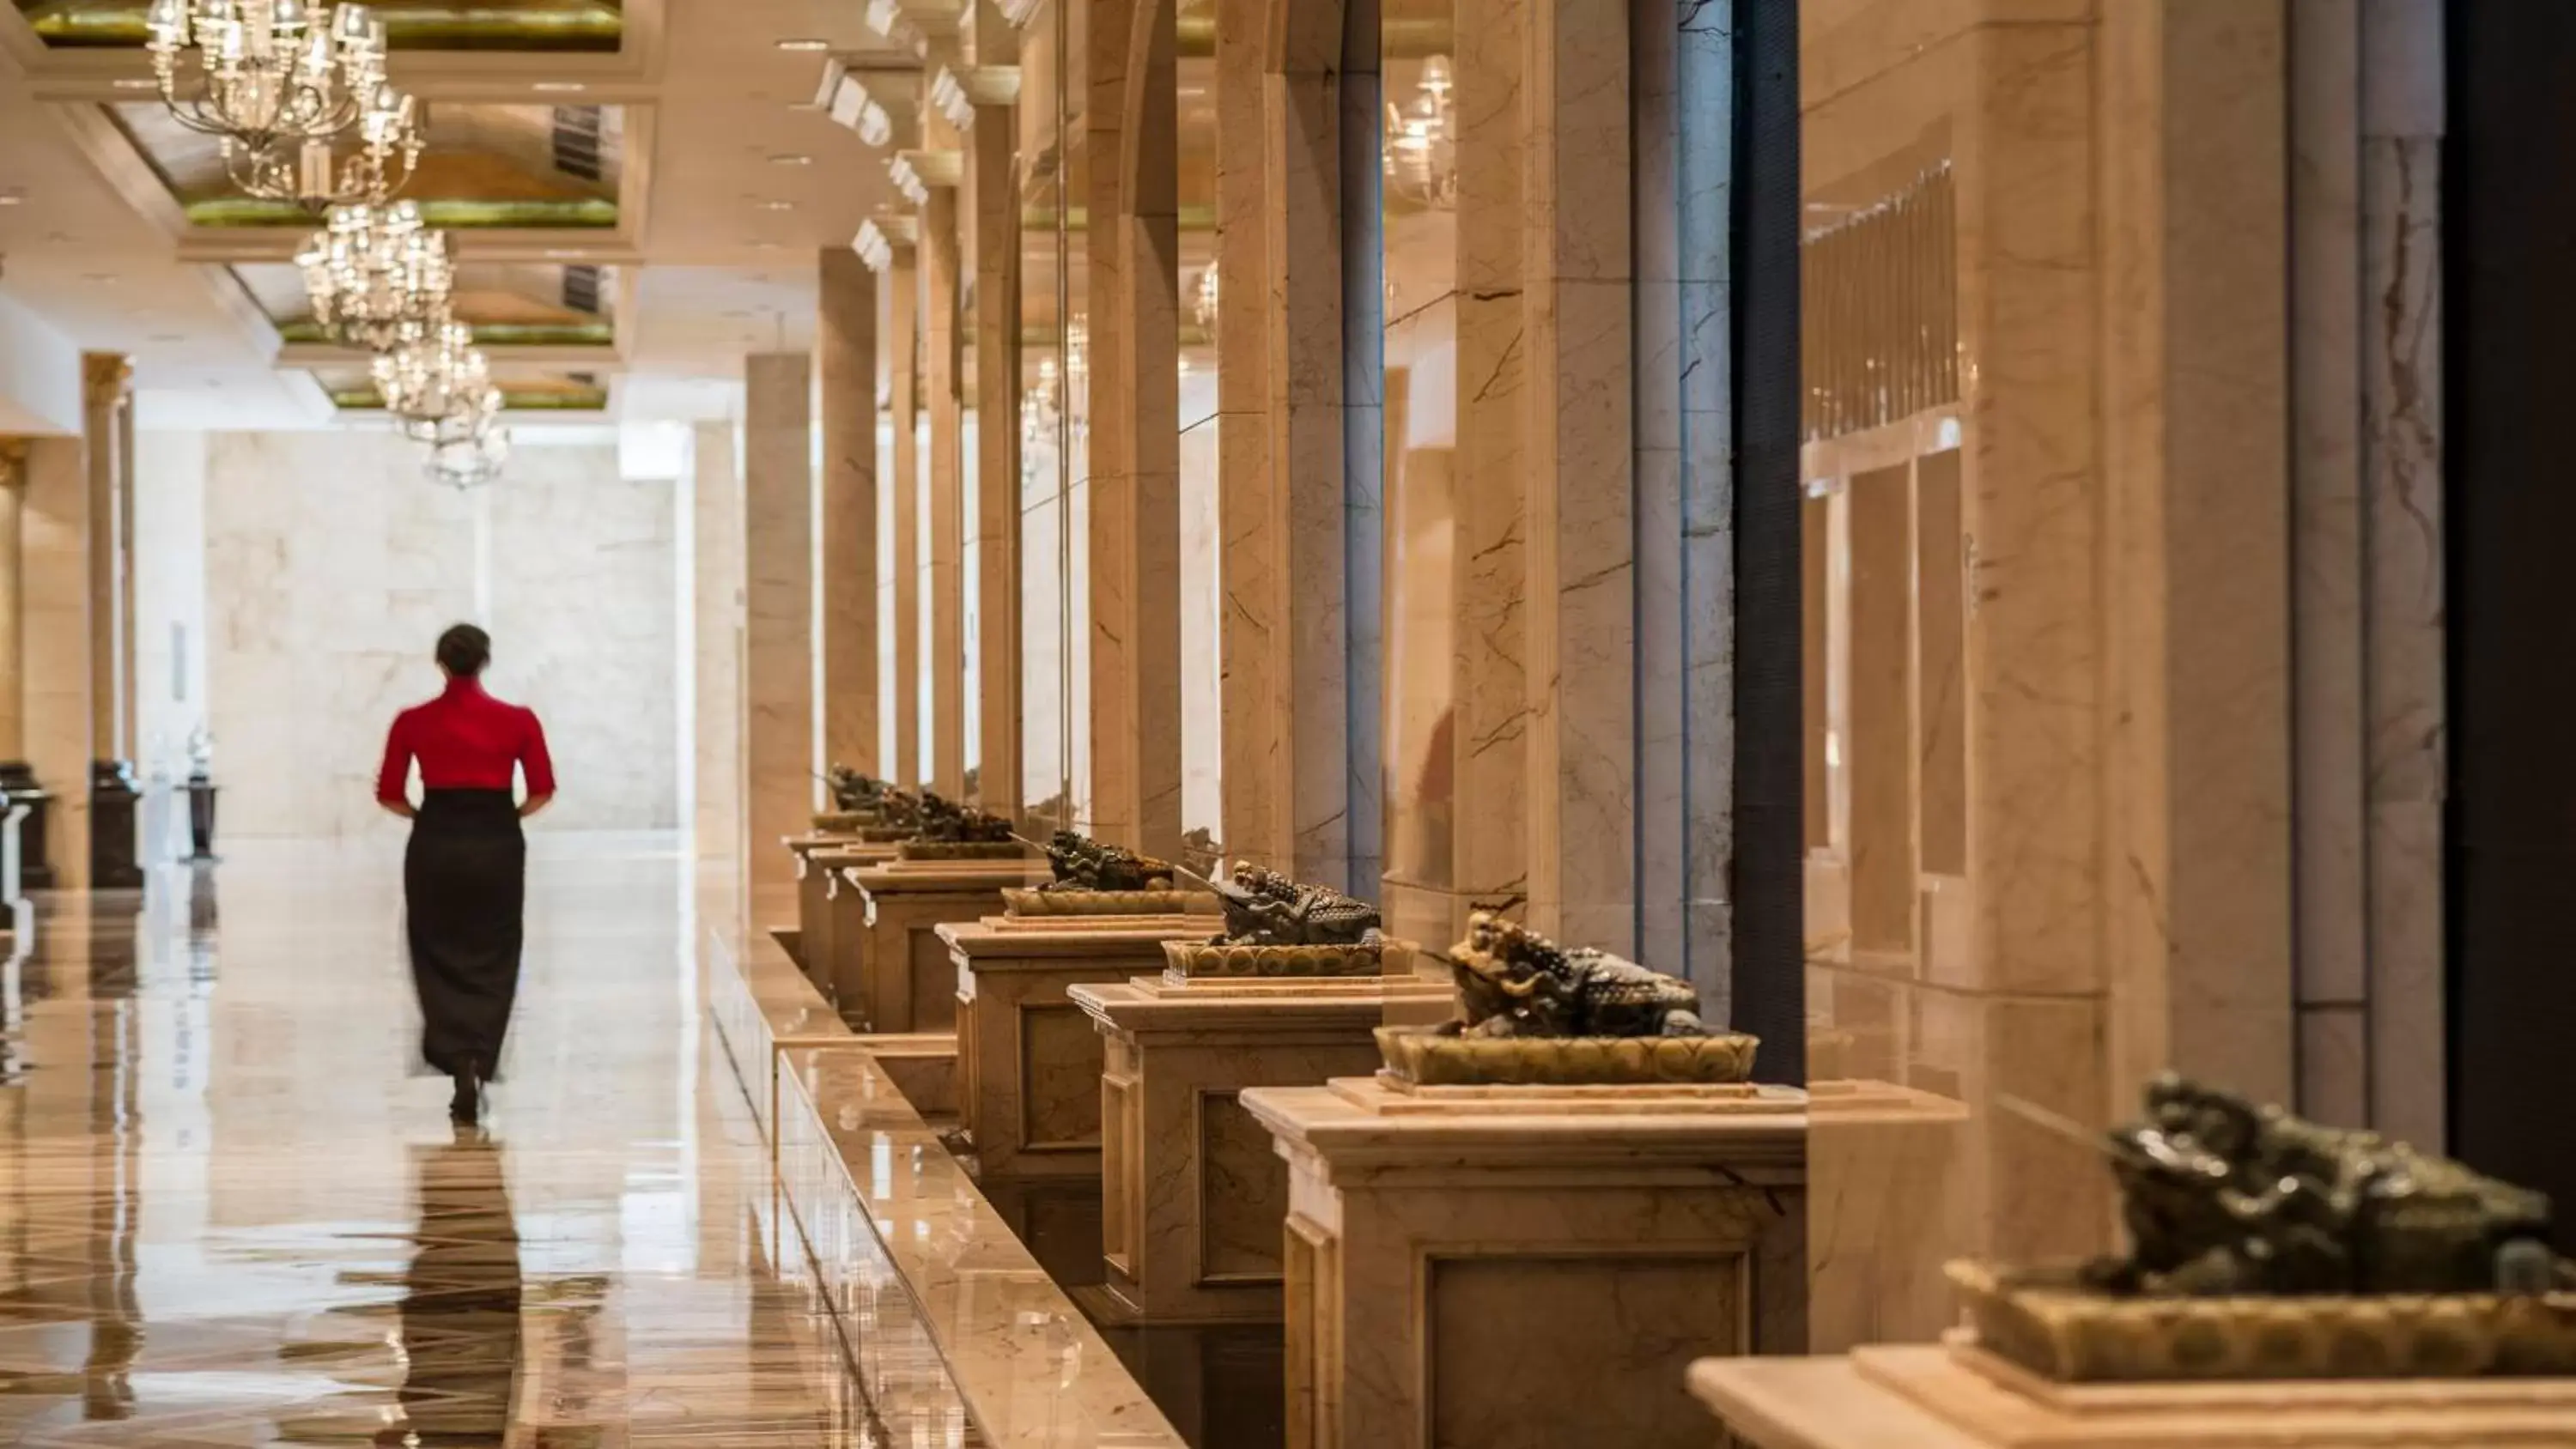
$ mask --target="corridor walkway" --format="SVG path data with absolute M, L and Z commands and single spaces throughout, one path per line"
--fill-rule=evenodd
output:
M 661 842 L 568 844 L 539 835 L 531 872 L 528 955 L 518 1020 L 491 1120 L 479 1134 L 447 1125 L 445 1083 L 411 1074 L 413 1013 L 402 955 L 397 858 L 385 849 L 244 846 L 214 872 L 163 876 L 147 906 L 46 906 L 32 953 L 8 967 L 0 1037 L 0 1444 L 36 1446 L 458 1445 L 598 1449 L 629 1445 L 824 1446 L 875 1442 L 823 1327 L 762 1263 L 752 1209 L 767 1170 L 744 1104 L 703 1027 L 687 944 L 695 939 L 689 875 L 675 848 Z

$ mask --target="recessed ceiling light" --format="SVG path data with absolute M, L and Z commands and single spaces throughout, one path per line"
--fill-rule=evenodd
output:
M 23 204 L 25 197 L 23 191 L 13 188 L 5 191 L 0 191 L 0 206 L 17 206 Z
M 779 199 L 773 199 L 760 202 L 759 206 L 762 210 L 774 212 L 782 212 L 794 210 L 795 206 L 793 201 Z
M 794 112 L 811 113 L 818 113 L 828 109 L 824 104 L 813 101 L 798 101 L 789 103 L 787 108 Z
M 538 81 L 531 86 L 532 90 L 541 93 L 580 93 L 586 91 L 587 87 L 586 83 L 567 81 Z
M 106 273 L 90 273 L 84 275 L 82 279 L 86 282 L 102 285 L 114 285 L 120 280 L 117 275 Z
M 775 46 L 782 51 L 802 53 L 822 52 L 830 50 L 829 40 L 814 38 L 791 38 L 778 40 Z
M 543 254 L 549 259 L 571 259 L 580 257 L 583 253 L 581 249 L 575 248 L 547 248 Z
M 116 79 L 113 83 L 114 88 L 124 90 L 150 90 L 156 88 L 157 80 L 147 77 L 128 77 Z
M 750 243 L 753 250 L 772 251 L 780 249 L 782 244 L 776 241 L 763 240 Z
M 784 166 L 798 167 L 811 166 L 813 159 L 810 155 L 797 153 L 775 154 L 769 158 L 772 164 Z
M 177 344 L 186 341 L 184 335 L 172 333 L 159 333 L 151 335 L 150 341 L 157 344 Z

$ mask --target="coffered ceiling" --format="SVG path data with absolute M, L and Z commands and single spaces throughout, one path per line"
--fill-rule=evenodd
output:
M 526 419 L 627 414 L 627 398 L 708 400 L 733 380 L 745 351 L 810 345 L 815 254 L 850 242 L 864 217 L 893 201 L 880 160 L 812 105 L 826 60 L 901 65 L 849 0 L 394 0 L 376 5 L 392 36 L 392 77 L 425 105 L 431 149 L 407 194 L 454 237 L 460 316 L 475 327 Z M 311 224 L 296 209 L 243 200 L 224 181 L 219 155 L 161 111 L 141 47 L 144 0 L 0 0 L 0 290 L 85 348 L 132 353 L 147 414 L 238 419 L 237 426 L 310 425 L 367 402 L 362 358 L 321 345 L 308 325 L 292 260 Z

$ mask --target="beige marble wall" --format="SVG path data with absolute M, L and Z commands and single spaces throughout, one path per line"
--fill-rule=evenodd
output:
M 923 384 L 929 428 L 929 553 L 924 607 L 929 611 L 929 670 L 932 775 L 933 787 L 952 800 L 963 796 L 965 639 L 964 632 L 964 445 L 959 317 L 961 258 L 956 185 L 934 184 L 921 213 Z M 955 151 L 958 137 L 942 118 L 927 120 L 930 143 L 944 151 Z
M 1350 876 L 1351 790 L 1345 549 L 1342 216 L 1340 185 L 1341 108 L 1334 78 L 1342 57 L 1341 5 L 1284 0 L 1275 6 L 1225 6 L 1218 11 L 1218 175 L 1220 296 L 1258 301 L 1225 307 L 1219 318 L 1220 495 L 1222 554 L 1223 841 L 1229 851 L 1317 881 L 1346 882 Z
M 821 652 L 825 760 L 878 774 L 879 720 L 877 494 L 877 278 L 861 259 L 847 247 L 835 247 L 820 254 L 817 364 L 822 427 L 821 524 Z
M 922 784 L 920 711 L 922 698 L 921 616 L 920 482 L 924 468 L 919 431 L 921 383 L 921 276 L 918 248 L 908 243 L 896 245 L 885 278 L 885 348 L 890 367 L 889 424 L 892 433 L 890 495 L 892 622 L 893 688 L 887 706 L 894 712 L 894 754 L 885 778 L 907 785 Z
M 80 438 L 29 439 L 18 567 L 24 647 L 24 675 L 20 691 L 26 760 L 54 798 L 48 809 L 48 853 L 60 889 L 78 889 L 89 879 L 89 779 L 96 754 L 91 652 L 94 640 L 89 479 L 84 446 Z
M 808 829 L 816 798 L 813 682 L 814 607 L 811 361 L 806 354 L 757 354 L 746 359 L 746 407 L 743 438 L 745 579 L 744 713 L 745 799 L 755 925 L 794 909 L 793 859 L 774 843 Z
M 1019 391 L 1021 372 L 1021 211 L 1010 106 L 978 106 L 968 168 L 974 224 L 976 294 L 975 393 L 977 400 L 976 576 L 978 591 L 978 802 L 983 809 L 1016 817 L 1022 802 L 1021 699 L 1021 620 L 1022 616 Z
M 692 439 L 692 489 L 695 597 L 693 605 L 695 786 L 694 836 L 698 860 L 747 866 L 742 738 L 745 710 L 743 663 L 746 572 L 743 531 L 746 517 L 737 456 L 736 423 L 725 421 L 696 424 Z
M 1093 392 L 1087 520 L 1090 600 L 1089 776 L 1094 829 L 1102 838 L 1169 858 L 1178 854 L 1182 832 L 1178 449 L 1178 227 L 1174 74 L 1175 18 L 1171 0 L 1088 0 L 1088 144 L 1092 156 L 1088 240 Z

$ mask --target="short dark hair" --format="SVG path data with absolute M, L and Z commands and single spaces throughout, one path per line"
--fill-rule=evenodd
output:
M 486 630 L 471 624 L 456 624 L 440 635 L 436 648 L 436 661 L 454 677 L 475 678 L 485 669 L 491 658 L 491 641 Z

